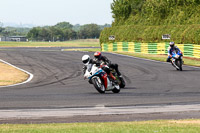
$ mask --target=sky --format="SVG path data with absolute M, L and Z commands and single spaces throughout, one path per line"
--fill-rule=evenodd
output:
M 31 24 L 39 26 L 50 25 L 54 25 L 60 22 L 66 21 L 74 25 L 77 24 L 81 24 L 81 25 L 94 23 L 96 24 L 103 25 L 107 23 L 107 24 L 111 24 L 113 20 L 110 6 L 113 1 L 114 0 L 0 0 L 0 22 L 4 24 L 5 23 L 29 24 Z

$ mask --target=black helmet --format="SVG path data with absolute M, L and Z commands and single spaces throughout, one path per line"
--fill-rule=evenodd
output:
M 101 57 L 101 52 L 96 52 L 95 51 L 94 56 L 96 59 L 100 59 Z

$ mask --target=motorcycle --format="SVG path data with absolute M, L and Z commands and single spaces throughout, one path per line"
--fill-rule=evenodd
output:
M 125 88 L 126 83 L 125 82 L 125 81 L 122 76 L 118 75 L 115 69 L 110 67 L 109 66 L 110 71 L 116 79 L 116 82 L 119 84 L 120 88 Z M 110 60 L 108 64 L 105 64 L 105 62 L 101 62 L 101 64 L 99 65 L 103 66 L 107 66 L 112 63 L 111 62 Z
M 114 93 L 119 93 L 120 91 L 120 86 L 111 80 L 110 79 L 106 72 L 101 68 L 96 66 L 96 64 L 89 64 L 87 67 L 86 71 L 84 75 L 84 79 L 89 79 L 89 83 L 94 85 L 94 86 L 99 93 L 105 93 L 105 91 L 112 91 Z
M 171 61 L 173 68 L 174 66 L 177 70 L 182 71 L 182 66 L 183 62 L 182 57 L 182 53 L 180 52 L 176 52 L 178 53 L 174 53 L 173 52 Z

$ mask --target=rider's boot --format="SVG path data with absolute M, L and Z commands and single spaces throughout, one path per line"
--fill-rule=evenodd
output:
M 122 78 L 122 75 L 120 73 L 119 77 Z
M 116 78 L 114 76 L 110 71 L 109 77 L 110 76 L 112 81 L 116 84 L 117 84 Z
M 116 80 L 116 79 L 112 73 L 110 72 L 109 76 L 114 80 Z

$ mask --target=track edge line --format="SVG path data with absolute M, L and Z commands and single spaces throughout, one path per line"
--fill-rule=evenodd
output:
M 11 85 L 4 86 L 0 86 L 0 88 L 11 87 L 21 85 L 29 82 L 33 79 L 34 75 L 27 71 L 22 69 L 7 62 L 1 59 L 0 58 L 0 62 L 2 62 L 15 68 L 23 72 L 24 72 L 29 75 L 29 77 L 26 81 L 19 83 Z

